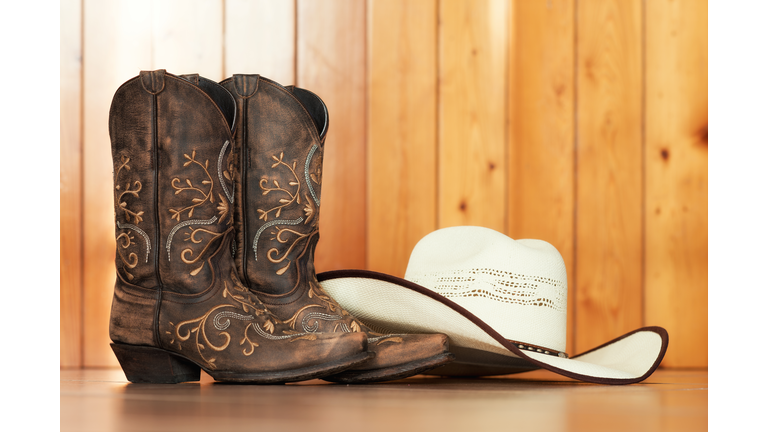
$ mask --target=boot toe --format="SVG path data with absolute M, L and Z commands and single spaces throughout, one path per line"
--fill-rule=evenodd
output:
M 328 363 L 340 361 L 346 358 L 355 356 L 361 353 L 367 352 L 368 341 L 364 333 L 311 333 L 305 336 L 308 343 L 303 343 L 302 336 L 296 338 L 295 344 L 302 344 L 295 351 L 302 364 L 313 364 Z
M 449 351 L 448 339 L 446 335 L 440 334 L 395 334 L 369 338 L 369 351 L 376 355 L 373 359 L 340 373 L 323 378 L 327 381 L 349 384 L 379 382 L 406 378 L 451 362 L 454 357 Z
M 449 352 L 448 336 L 442 334 L 402 334 L 373 338 L 369 338 L 369 345 L 368 350 L 376 354 L 373 359 L 355 368 L 359 370 L 380 369 L 431 358 L 437 355 Z

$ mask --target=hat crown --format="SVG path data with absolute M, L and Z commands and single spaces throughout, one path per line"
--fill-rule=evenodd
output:
M 457 303 L 482 319 L 507 339 L 537 345 L 559 351 L 565 351 L 567 316 L 567 276 L 564 261 L 555 247 L 545 241 L 532 239 L 514 240 L 494 230 L 482 227 L 462 226 L 437 230 L 424 237 L 414 248 L 404 278 L 421 285 Z

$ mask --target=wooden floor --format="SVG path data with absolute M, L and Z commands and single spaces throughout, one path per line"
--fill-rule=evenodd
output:
M 296 384 L 268 386 L 218 384 L 206 375 L 201 382 L 171 385 L 129 384 L 120 369 L 102 370 L 61 370 L 60 387 L 61 431 L 232 431 L 239 430 L 308 431 L 453 431 L 477 432 L 495 430 L 548 431 L 677 431 L 707 431 L 708 373 L 704 371 L 660 370 L 643 383 L 624 386 L 596 385 L 576 382 L 545 371 L 536 371 L 502 378 L 454 379 L 419 376 L 400 381 L 371 385 L 338 385 L 316 380 Z

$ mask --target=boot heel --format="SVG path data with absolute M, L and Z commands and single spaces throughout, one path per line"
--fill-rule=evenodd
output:
M 122 368 L 128 380 L 133 383 L 165 383 L 172 384 L 188 381 L 200 381 L 200 367 L 191 362 L 163 350 L 151 347 L 111 343 L 110 345 Z

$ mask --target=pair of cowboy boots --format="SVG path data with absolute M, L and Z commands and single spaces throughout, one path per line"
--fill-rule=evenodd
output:
M 110 321 L 111 346 L 130 382 L 174 383 L 199 380 L 201 368 L 219 382 L 282 383 L 318 378 L 342 383 L 365 383 L 404 378 L 452 361 L 445 335 L 404 335 L 378 334 L 361 324 L 322 290 L 314 274 L 314 251 L 317 243 L 324 139 L 328 128 L 328 111 L 320 98 L 305 89 L 283 86 L 257 75 L 236 75 L 219 84 L 194 74 L 177 76 L 161 70 L 144 72 L 120 86 L 114 97 L 108 119 L 113 158 L 116 229 L 116 281 Z

